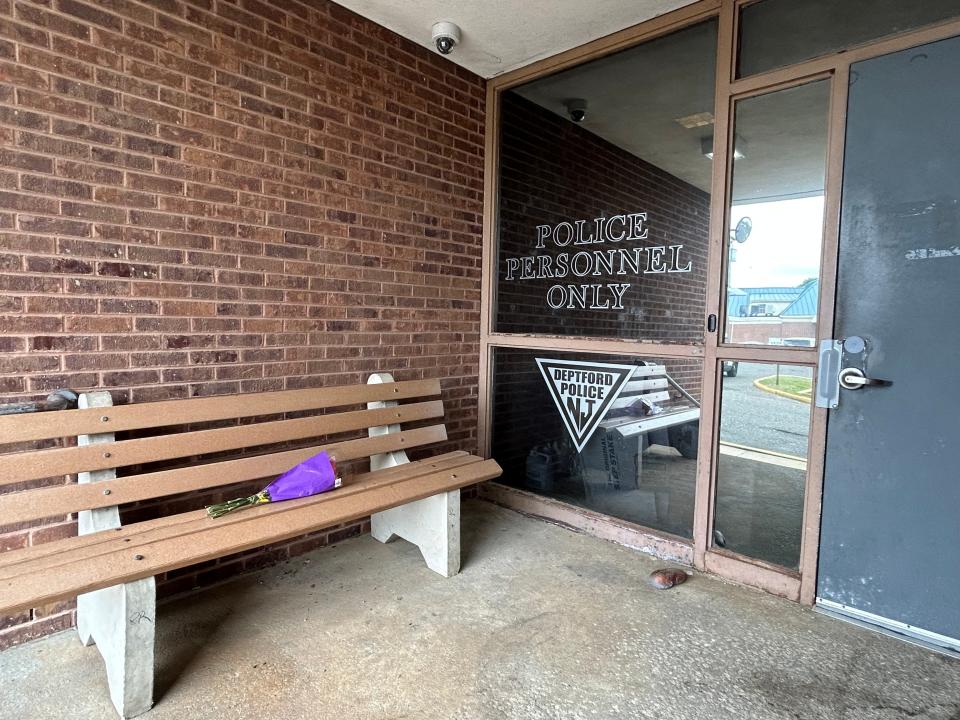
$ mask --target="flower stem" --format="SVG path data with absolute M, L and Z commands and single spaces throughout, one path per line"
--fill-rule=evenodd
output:
M 239 498 L 221 503 L 216 504 L 206 507 L 208 515 L 213 518 L 217 518 L 240 509 L 267 503 L 271 501 L 269 494 L 264 490 L 254 495 L 243 498 Z

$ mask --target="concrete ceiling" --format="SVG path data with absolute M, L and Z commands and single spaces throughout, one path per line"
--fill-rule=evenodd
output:
M 568 114 L 564 102 L 572 98 L 584 98 L 589 105 L 582 127 L 640 158 L 704 190 L 710 190 L 711 162 L 701 151 L 701 138 L 713 135 L 713 124 L 687 130 L 675 120 L 708 111 L 712 115 L 714 104 L 716 40 L 716 21 L 709 21 L 630 49 L 515 88 L 516 92 L 531 101 L 566 118 Z
M 426 47 L 434 48 L 431 33 L 432 24 L 439 21 L 455 22 L 462 30 L 462 42 L 447 58 L 486 79 L 599 38 L 669 11 L 691 4 L 692 0 L 483 0 L 336 0 L 339 4 Z
M 716 22 L 709 21 L 598 60 L 519 86 L 512 91 L 567 119 L 565 101 L 577 97 L 588 102 L 586 117 L 580 127 L 705 191 L 710 189 L 712 162 L 703 152 L 713 134 L 716 33 Z M 737 108 L 738 148 L 744 155 L 735 165 L 733 201 L 739 203 L 807 196 L 822 192 L 826 143 L 828 83 L 822 82 L 743 101 Z M 712 122 L 698 127 L 684 127 L 678 120 L 705 113 Z

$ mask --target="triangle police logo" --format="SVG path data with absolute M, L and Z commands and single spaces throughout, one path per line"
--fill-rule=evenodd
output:
M 626 385 L 636 368 L 632 365 L 583 362 L 537 358 L 536 361 L 566 428 L 578 452 L 582 451 L 592 435 Z

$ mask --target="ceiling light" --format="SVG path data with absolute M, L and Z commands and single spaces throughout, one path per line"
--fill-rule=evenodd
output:
M 746 142 L 743 137 L 735 134 L 734 151 L 734 160 L 744 159 L 746 151 Z M 714 155 L 713 148 L 713 135 L 701 138 L 701 152 L 708 159 L 712 160 Z
M 678 124 L 687 129 L 692 129 L 714 124 L 714 117 L 712 113 L 708 112 L 702 112 L 674 119 Z

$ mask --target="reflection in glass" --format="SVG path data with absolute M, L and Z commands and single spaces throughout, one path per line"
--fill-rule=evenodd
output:
M 729 214 L 731 226 L 727 258 L 726 322 L 723 341 L 727 343 L 814 347 L 816 338 L 816 320 L 819 292 L 819 271 L 824 215 L 824 188 L 830 83 L 825 80 L 738 101 L 735 110 L 736 141 L 739 151 L 733 159 L 732 205 Z
M 494 325 L 495 332 L 576 336 L 597 336 L 680 343 L 702 343 L 706 292 L 712 143 L 717 22 L 712 20 L 503 92 L 501 106 L 497 264 Z
M 813 373 L 810 367 L 725 361 L 724 365 L 720 418 L 720 435 L 713 545 L 744 555 L 793 569 L 799 566 Z
M 504 469 L 503 483 L 567 502 L 688 539 L 692 534 L 702 361 L 691 359 L 657 359 L 497 348 L 494 357 L 493 426 L 492 455 Z M 623 388 L 605 409 L 603 393 L 591 392 L 590 386 L 612 387 L 622 377 Z M 551 391 L 548 377 L 582 386 L 572 393 L 558 382 Z M 580 363 L 592 363 L 595 376 L 567 374 L 583 367 Z M 597 425 L 580 449 L 581 431 L 595 419 Z M 622 368 L 606 372 L 595 364 Z
M 743 77 L 799 62 L 856 45 L 937 22 L 960 16 L 960 4 L 955 0 L 925 0 L 912 2 L 900 0 L 763 0 L 748 5 L 741 9 L 738 76 Z

